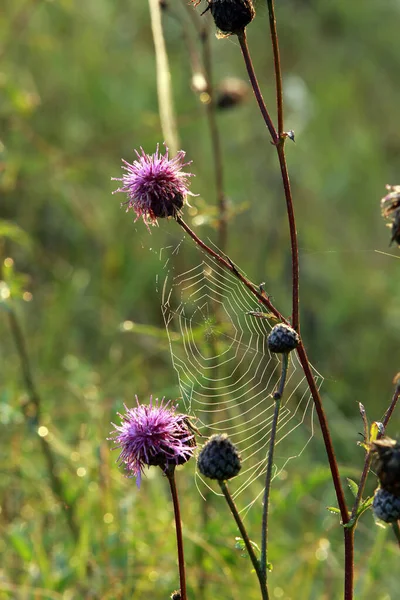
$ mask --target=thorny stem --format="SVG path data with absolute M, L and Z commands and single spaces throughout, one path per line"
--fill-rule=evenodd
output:
M 23 406 L 23 412 L 27 422 L 34 421 L 36 426 L 40 423 L 41 417 L 41 398 L 36 388 L 33 377 L 24 336 L 16 314 L 12 307 L 8 307 L 8 314 L 11 331 L 20 361 L 23 379 L 28 395 L 30 401 Z M 59 501 L 64 511 L 70 531 L 76 542 L 79 538 L 79 531 L 76 521 L 73 505 L 67 505 L 65 490 L 61 480 L 56 473 L 56 463 L 50 446 L 44 437 L 39 436 L 41 448 L 46 461 L 52 489 L 55 496 Z
M 268 308 L 270 312 L 274 314 L 276 318 L 285 323 L 288 324 L 288 322 L 275 307 L 271 302 L 269 298 L 265 293 L 261 293 L 257 287 L 252 283 L 240 272 L 229 258 L 225 258 L 220 255 L 211 248 L 197 236 L 193 230 L 187 225 L 178 214 L 175 218 L 177 222 L 188 234 L 195 242 L 200 247 L 217 261 L 222 266 L 229 271 L 235 276 L 255 295 L 259 302 Z
M 262 115 L 272 138 L 272 142 L 277 151 L 280 167 L 286 202 L 291 242 L 292 274 L 292 316 L 291 323 L 293 328 L 299 332 L 299 270 L 298 247 L 296 225 L 290 183 L 287 167 L 284 146 L 284 137 L 279 135 L 276 131 L 265 104 L 255 73 L 247 43 L 246 33 L 244 30 L 238 37 L 243 56 L 252 87 Z M 280 103 L 282 104 L 281 89 L 280 91 Z
M 261 570 L 264 582 L 267 582 L 267 569 L 268 559 L 267 554 L 268 532 L 268 521 L 269 499 L 272 477 L 273 462 L 277 428 L 282 397 L 286 380 L 288 367 L 289 357 L 288 353 L 284 353 L 282 357 L 281 378 L 277 389 L 273 396 L 275 401 L 275 406 L 270 436 L 267 467 L 263 503 L 262 521 L 261 542 Z
M 170 486 L 171 494 L 173 502 L 176 531 L 177 542 L 178 562 L 179 568 L 180 588 L 181 600 L 187 600 L 184 553 L 183 544 L 182 525 L 181 521 L 179 500 L 177 490 L 175 478 L 175 465 L 172 465 L 170 469 L 166 473 Z
M 230 492 L 226 482 L 220 480 L 218 482 L 237 525 L 249 556 L 257 575 L 263 600 L 268 600 L 269 598 L 266 582 L 266 580 L 263 576 L 262 569 L 254 551 L 252 544 L 242 520 Z

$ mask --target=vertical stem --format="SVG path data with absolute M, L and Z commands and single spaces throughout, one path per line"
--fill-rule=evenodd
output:
M 271 485 L 274 451 L 276 439 L 276 435 L 282 396 L 287 375 L 289 356 L 287 353 L 282 355 L 281 379 L 277 390 L 274 394 L 275 404 L 268 454 L 268 458 L 264 493 L 262 519 L 261 544 L 261 569 L 262 575 L 265 581 L 267 580 L 267 565 L 268 561 L 267 554 L 268 532 L 268 522 L 269 498 Z
M 203 49 L 203 59 L 208 89 L 209 101 L 206 105 L 206 110 L 210 133 L 213 155 L 213 161 L 215 173 L 215 181 L 217 197 L 218 215 L 218 246 L 223 252 L 226 250 L 227 236 L 226 197 L 224 191 L 224 177 L 221 146 L 221 140 L 218 129 L 216 115 L 216 108 L 212 75 L 212 62 L 209 31 L 204 27 L 201 38 Z
M 263 577 L 262 570 L 254 551 L 252 544 L 236 506 L 225 481 L 218 481 L 220 487 L 228 504 L 239 530 L 254 568 L 256 572 L 260 585 L 261 592 L 263 600 L 268 600 L 269 598 L 265 577 Z
M 284 131 L 283 110 L 283 101 L 282 80 L 280 60 L 280 55 L 274 7 L 274 0 L 267 0 L 271 36 L 273 51 L 276 86 L 277 113 L 278 119 L 278 133 L 280 138 Z
M 355 527 L 349 528 L 344 528 L 344 536 L 345 558 L 344 598 L 344 600 L 353 600 L 354 576 L 354 539 Z
M 162 27 L 161 9 L 159 0 L 149 0 L 150 16 L 155 50 L 157 71 L 157 85 L 159 109 L 162 130 L 166 144 L 170 149 L 172 155 L 176 154 L 179 149 L 179 141 L 178 134 L 173 106 L 169 64 Z
M 22 374 L 25 386 L 30 402 L 23 407 L 24 416 L 27 421 L 34 420 L 37 429 L 41 419 L 41 399 L 34 382 L 24 336 L 16 314 L 13 308 L 9 305 L 8 310 L 9 320 L 11 331 L 20 361 Z M 62 482 L 56 472 L 56 462 L 50 446 L 44 437 L 39 436 L 40 444 L 46 463 L 52 490 L 55 496 L 60 502 L 73 537 L 77 541 L 79 537 L 79 530 L 76 522 L 74 506 L 67 504 L 65 490 Z
M 184 553 L 183 544 L 182 526 L 181 521 L 179 500 L 176 486 L 175 475 L 175 467 L 174 465 L 166 472 L 170 487 L 173 502 L 176 532 L 177 542 L 178 562 L 179 568 L 180 588 L 181 600 L 187 600 Z
M 290 234 L 291 244 L 292 274 L 292 327 L 299 332 L 299 270 L 298 249 L 297 232 L 289 177 L 286 162 L 284 147 L 284 136 L 280 137 L 276 131 L 264 102 L 254 69 L 248 47 L 245 30 L 238 37 L 240 45 L 246 66 L 252 87 L 261 112 L 277 151 L 280 167 L 286 202 Z
M 390 404 L 382 420 L 382 423 L 385 429 L 386 429 L 387 426 L 393 413 L 398 401 L 400 393 L 400 385 L 397 384 L 396 388 L 394 393 Z

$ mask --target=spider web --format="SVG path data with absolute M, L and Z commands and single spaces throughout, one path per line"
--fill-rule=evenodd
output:
M 232 274 L 222 269 L 212 257 L 197 248 L 191 266 L 187 266 L 188 256 L 183 252 L 184 269 L 179 267 L 182 241 L 177 245 L 163 248 L 159 254 L 163 265 L 162 297 L 161 306 L 168 337 L 173 366 L 177 374 L 185 411 L 196 418 L 196 426 L 204 436 L 226 432 L 241 453 L 242 469 L 234 481 L 234 497 L 240 496 L 254 481 L 262 479 L 267 467 L 268 449 L 274 409 L 273 394 L 280 378 L 281 364 L 279 356 L 270 353 L 267 346 L 267 336 L 276 322 L 248 314 L 263 310 L 254 295 Z M 307 383 L 296 354 L 292 351 L 287 380 L 281 406 L 274 456 L 274 478 L 280 473 L 291 459 L 300 455 L 313 436 L 313 417 L 314 407 Z M 318 387 L 322 385 L 323 377 L 314 369 Z M 198 478 L 208 487 L 208 483 L 197 473 Z

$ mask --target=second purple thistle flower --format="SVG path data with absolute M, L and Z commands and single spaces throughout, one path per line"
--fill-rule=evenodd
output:
M 169 149 L 165 146 L 165 155 L 160 154 L 158 143 L 156 151 L 153 155 L 146 154 L 140 147 L 141 154 L 135 149 L 137 159 L 132 163 L 123 160 L 123 169 L 126 171 L 121 178 L 112 178 L 113 180 L 122 181 L 122 185 L 112 193 L 123 192 L 127 194 L 128 200 L 122 204 L 127 206 L 127 211 L 133 209 L 136 214 L 136 220 L 142 217 L 147 227 L 151 224 L 155 226 L 158 218 L 164 218 L 179 215 L 188 195 L 196 195 L 189 191 L 189 183 L 188 178 L 194 174 L 184 172 L 183 168 L 189 165 L 192 161 L 184 163 L 185 152 L 181 149 L 174 158 L 169 158 Z

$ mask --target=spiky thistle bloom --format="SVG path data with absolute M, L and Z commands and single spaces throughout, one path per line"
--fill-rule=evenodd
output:
M 165 145 L 165 155 L 161 154 L 157 143 L 156 153 L 150 155 L 145 153 L 142 147 L 140 147 L 141 154 L 135 149 L 137 159 L 130 163 L 122 159 L 123 164 L 122 168 L 126 171 L 121 178 L 111 178 L 123 184 L 112 193 L 122 192 L 128 194 L 128 200 L 121 205 L 127 205 L 127 212 L 131 209 L 136 213 L 136 221 L 141 217 L 149 229 L 149 224 L 155 225 L 158 218 L 164 218 L 174 216 L 180 213 L 188 195 L 196 195 L 189 191 L 189 184 L 188 180 L 193 174 L 184 172 L 183 168 L 189 165 L 192 161 L 184 163 L 185 152 L 181 149 L 174 158 L 169 158 L 169 150 Z
M 152 396 L 148 405 L 140 404 L 137 396 L 135 396 L 137 404 L 133 409 L 124 405 L 126 413 L 117 415 L 121 418 L 121 425 L 112 424 L 115 428 L 109 439 L 115 442 L 115 448 L 120 448 L 121 452 L 118 461 L 119 465 L 124 465 L 130 475 L 135 477 L 139 488 L 145 465 L 152 466 L 159 466 L 165 470 L 170 466 L 186 463 L 193 454 L 196 445 L 193 433 L 188 425 L 188 419 L 187 415 L 176 413 L 176 406 L 170 401 L 164 404 L 164 398 L 159 402 L 157 398 L 153 404 Z

